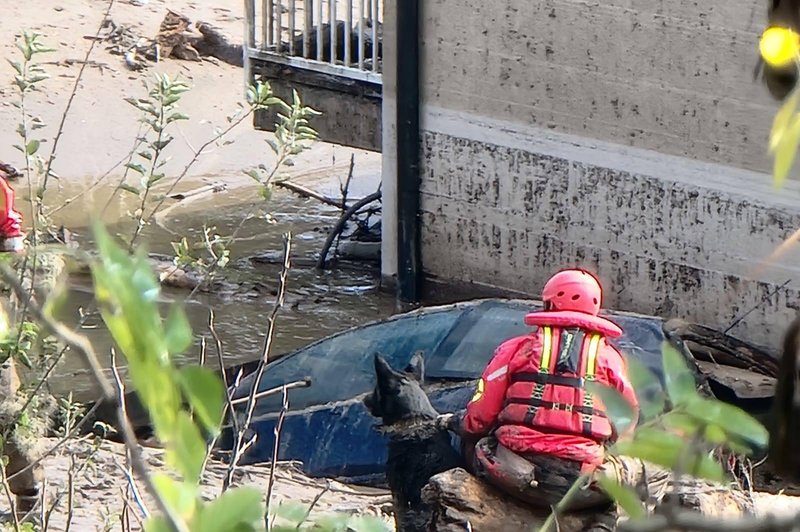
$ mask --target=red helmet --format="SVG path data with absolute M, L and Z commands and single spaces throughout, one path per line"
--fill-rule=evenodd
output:
M 602 288 L 596 277 L 587 271 L 580 269 L 570 269 L 558 272 L 549 279 L 543 289 L 542 298 L 546 305 L 548 310 L 557 311 L 573 311 L 597 316 L 600 310 L 602 299 Z

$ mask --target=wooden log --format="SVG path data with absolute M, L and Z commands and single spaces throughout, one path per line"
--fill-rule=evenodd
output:
M 447 531 L 461 531 L 469 529 L 474 531 L 535 530 L 542 526 L 550 513 L 548 508 L 534 508 L 507 495 L 479 480 L 463 469 L 457 468 L 433 476 L 422 490 L 422 500 L 430 513 L 428 530 Z M 711 518 L 735 519 L 773 513 L 775 508 L 800 507 L 800 498 L 762 493 L 753 498 L 743 491 L 686 477 L 681 483 L 677 503 L 684 510 L 692 511 Z M 563 532 L 578 531 L 598 518 L 598 514 L 585 511 L 564 513 L 558 517 L 558 529 Z M 664 500 L 664 505 L 668 504 L 670 494 Z M 620 523 L 627 518 L 623 514 Z
M 674 334 L 684 341 L 694 357 L 700 360 L 755 371 L 769 377 L 778 377 L 778 362 L 775 357 L 766 351 L 710 328 L 696 324 L 692 324 L 680 319 L 673 319 L 666 322 L 663 327 L 665 332 Z
M 211 56 L 234 66 L 243 66 L 243 49 L 241 45 L 231 43 L 227 37 L 221 33 L 219 29 L 208 23 L 204 22 L 197 22 L 196 27 L 202 36 L 201 38 L 193 38 L 191 41 L 193 48 L 198 51 L 201 56 Z
M 480 481 L 463 469 L 457 468 L 433 476 L 422 490 L 422 500 L 430 509 L 430 520 L 427 529 L 446 532 L 461 532 L 465 530 L 482 531 L 506 531 L 537 530 L 542 526 L 550 513 L 550 509 L 536 509 L 521 503 Z M 579 531 L 595 516 L 584 512 L 559 516 L 558 525 L 561 532 Z

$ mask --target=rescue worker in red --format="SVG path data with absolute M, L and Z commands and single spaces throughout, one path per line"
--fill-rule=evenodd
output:
M 10 490 L 16 497 L 17 520 L 41 524 L 39 521 L 41 494 L 44 478 L 44 471 L 37 442 L 30 442 L 23 438 L 17 438 L 16 427 L 0 426 L 0 432 L 9 431 L 8 438 L 0 444 L 0 455 L 7 457 L 8 461 L 3 465 Z M 0 162 L 0 253 L 23 253 L 25 249 L 25 235 L 22 229 L 22 216 L 15 206 L 15 193 L 8 181 L 20 177 L 19 172 L 9 165 Z M 0 406 L 9 420 L 18 414 L 16 405 L 21 382 L 14 357 L 8 356 L 0 362 Z M 8 310 L 12 311 L 15 306 L 19 309 L 20 303 L 13 296 L 5 302 L 16 302 Z
M 558 503 L 572 484 L 584 473 L 590 473 L 603 463 L 605 458 L 604 445 L 618 438 L 599 400 L 586 390 L 585 383 L 591 381 L 607 385 L 619 391 L 631 405 L 638 418 L 638 401 L 626 375 L 624 356 L 606 339 L 621 337 L 622 331 L 618 325 L 599 316 L 602 300 L 602 288 L 595 276 L 583 269 L 568 269 L 555 274 L 545 285 L 542 295 L 545 310 L 525 315 L 525 324 L 537 327 L 531 333 L 505 341 L 496 350 L 478 383 L 474 397 L 461 413 L 442 418 L 441 424 L 460 435 L 469 466 L 477 476 L 505 491 L 532 504 L 548 507 Z M 585 490 L 584 500 L 575 502 L 572 508 L 587 508 L 611 503 L 599 490 Z M 602 525 L 589 530 L 610 529 Z

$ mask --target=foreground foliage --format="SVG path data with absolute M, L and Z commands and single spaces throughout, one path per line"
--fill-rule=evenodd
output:
M 156 436 L 164 445 L 168 464 L 175 473 L 174 477 L 163 474 L 152 475 L 157 493 L 171 513 L 172 524 L 168 515 L 151 516 L 146 525 L 148 531 L 171 530 L 171 524 L 182 530 L 216 532 L 256 530 L 296 530 L 308 518 L 308 509 L 293 505 L 271 509 L 268 501 L 264 504 L 262 491 L 250 487 L 239 487 L 228 491 L 215 500 L 205 504 L 200 497 L 199 484 L 208 451 L 208 441 L 219 434 L 226 392 L 220 378 L 209 370 L 198 366 L 175 367 L 173 356 L 186 351 L 192 345 L 192 332 L 182 306 L 173 303 L 165 320 L 160 317 L 157 303 L 160 286 L 148 263 L 146 253 L 139 247 L 132 256 L 115 242 L 100 224 L 95 223 L 94 231 L 100 257 L 92 266 L 95 294 L 105 323 L 127 362 L 131 380 L 152 420 Z M 346 530 L 361 531 L 386 530 L 381 520 L 340 515 L 324 519 L 314 525 L 317 530 Z

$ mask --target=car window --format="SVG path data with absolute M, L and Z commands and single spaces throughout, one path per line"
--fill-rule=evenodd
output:
M 434 377 L 460 379 L 478 379 L 497 348 L 505 340 L 528 333 L 532 328 L 523 323 L 524 314 L 538 309 L 522 304 L 490 302 L 470 310 L 442 344 L 435 360 L 429 367 L 429 375 Z M 661 343 L 664 337 L 661 328 L 661 320 L 654 318 L 619 316 L 607 316 L 623 328 L 624 334 L 621 338 L 609 340 L 627 357 L 633 357 L 640 361 L 657 375 L 661 376 Z
M 533 330 L 522 321 L 526 313 L 532 310 L 530 306 L 493 302 L 470 309 L 470 315 L 465 315 L 458 327 L 452 331 L 451 336 L 442 344 L 436 358 L 436 363 L 429 368 L 431 377 L 478 379 L 498 346 L 504 341 Z
M 610 318 L 624 329 L 624 335 L 617 339 L 610 340 L 625 356 L 636 359 L 651 370 L 661 379 L 663 379 L 661 348 L 665 337 L 663 333 L 661 320 L 657 318 L 634 317 L 628 316 L 616 316 Z
M 463 310 L 459 309 L 449 309 L 400 318 L 390 321 L 372 324 L 339 334 L 311 345 L 269 365 L 265 370 L 259 389 L 265 390 L 309 376 L 313 384 L 308 388 L 290 390 L 288 396 L 291 410 L 296 410 L 333 401 L 345 400 L 372 389 L 375 380 L 374 367 L 374 353 L 381 353 L 396 369 L 404 369 L 417 350 L 426 354 L 431 353 L 447 334 Z M 256 414 L 260 415 L 279 410 L 281 405 L 281 393 L 259 400 Z M 245 396 L 252 381 L 252 376 L 243 381 L 236 396 Z

